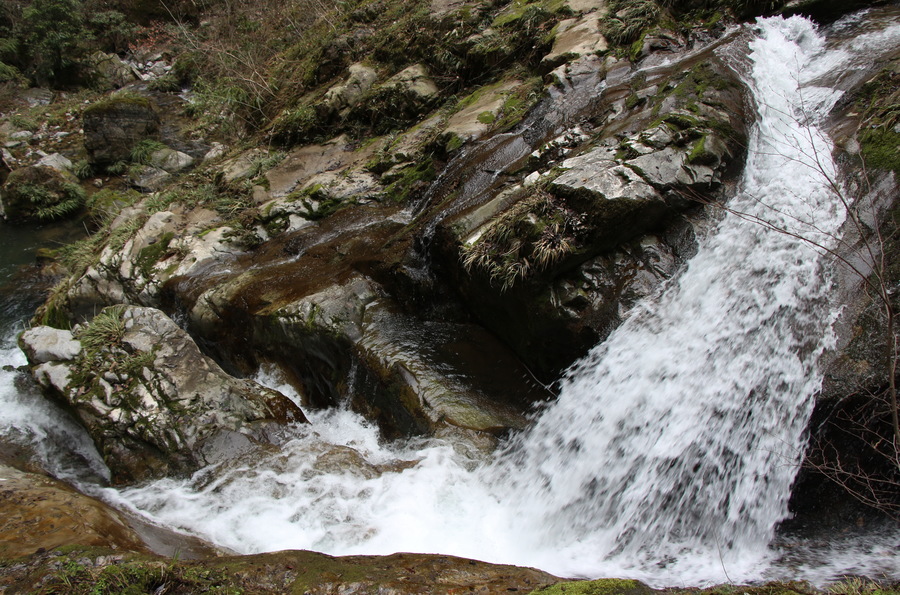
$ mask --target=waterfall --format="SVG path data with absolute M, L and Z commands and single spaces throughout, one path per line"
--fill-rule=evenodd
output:
M 745 76 L 758 110 L 744 180 L 720 222 L 701 242 L 697 255 L 657 298 L 639 305 L 621 327 L 564 375 L 560 398 L 537 413 L 533 427 L 512 438 L 492 461 L 479 463 L 447 442 L 430 438 L 388 445 L 378 440 L 376 429 L 349 410 L 310 413 L 311 423 L 288 428 L 280 450 L 202 470 L 189 479 L 166 479 L 121 490 L 81 484 L 84 489 L 156 522 L 183 529 L 242 553 L 292 548 L 314 549 L 332 554 L 384 554 L 399 551 L 437 552 L 542 568 L 562 576 L 629 576 L 660 585 L 757 580 L 774 576 L 823 577 L 791 568 L 779 574 L 770 545 L 777 523 L 786 517 L 791 485 L 804 448 L 804 429 L 821 382 L 818 357 L 832 343 L 827 259 L 814 246 L 832 246 L 846 214 L 828 182 L 835 175 L 830 142 L 818 126 L 842 93 L 816 81 L 896 44 L 900 25 L 858 36 L 853 42 L 831 48 L 811 23 L 798 17 L 759 20 Z M 900 575 L 892 557 L 875 549 L 833 572 L 877 570 Z M 334 448 L 351 447 L 367 465 L 337 469 L 321 463 Z M 279 379 L 262 374 L 260 382 L 275 387 Z M 859 565 L 867 555 L 876 566 Z
M 679 278 L 654 302 L 646 304 L 565 376 L 559 399 L 539 417 L 534 427 L 508 447 L 509 459 L 499 462 L 521 503 L 537 512 L 528 516 L 541 536 L 564 547 L 573 534 L 588 540 L 599 558 L 616 557 L 638 566 L 702 551 L 736 560 L 766 549 L 777 522 L 785 518 L 790 490 L 804 447 L 803 434 L 821 379 L 815 364 L 830 341 L 829 283 L 815 245 L 832 247 L 845 214 L 827 180 L 835 176 L 829 141 L 815 125 L 840 94 L 803 86 L 801 77 L 817 74 L 823 42 L 808 21 L 796 18 L 762 22 L 759 37 L 751 43 L 752 70 L 748 81 L 760 113 L 751 137 L 745 178 L 718 229 L 702 241 L 699 252 Z

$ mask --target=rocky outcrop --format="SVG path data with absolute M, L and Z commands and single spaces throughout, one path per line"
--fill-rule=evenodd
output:
M 601 66 L 593 56 L 561 68 L 559 76 L 583 76 L 586 69 L 605 69 L 609 89 L 599 113 L 588 111 L 596 125 L 575 127 L 534 149 L 519 174 L 520 184 L 460 210 L 442 221 L 438 243 L 468 305 L 483 324 L 501 337 L 540 377 L 548 381 L 617 326 L 631 304 L 650 294 L 693 253 L 694 226 L 702 225 L 704 204 L 722 198 L 740 170 L 747 131 L 742 87 L 733 72 L 709 51 L 676 68 L 651 70 L 652 79 L 611 57 Z
M 250 447 L 268 424 L 304 420 L 301 411 L 283 395 L 246 380 L 233 379 L 200 352 L 189 336 L 162 312 L 148 308 L 110 307 L 75 332 L 38 327 L 25 331 L 20 340 L 38 382 L 72 409 L 90 434 L 118 483 L 192 471 Z
M 0 558 L 11 559 L 63 546 L 77 545 L 102 547 L 131 552 L 146 550 L 138 536 L 113 509 L 99 501 L 81 494 L 59 481 L 36 473 L 28 473 L 0 464 Z
M 92 163 L 100 165 L 106 165 L 129 160 L 132 150 L 136 144 L 145 139 L 157 137 L 160 129 L 160 119 L 152 103 L 148 98 L 130 93 L 120 93 L 98 101 L 88 107 L 83 113 L 84 146 Z

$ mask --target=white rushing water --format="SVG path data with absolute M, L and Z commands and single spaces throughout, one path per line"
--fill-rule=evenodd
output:
M 72 419 L 30 387 L 17 386 L 15 368 L 26 364 L 26 358 L 16 345 L 14 333 L 0 338 L 0 437 L 13 443 L 25 445 L 34 459 L 45 469 L 56 477 L 75 482 L 108 480 L 109 473 L 86 432 Z M 8 365 L 12 369 L 4 369 Z
M 816 126 L 841 93 L 812 84 L 823 74 L 851 67 L 857 57 L 898 43 L 898 26 L 863 35 L 843 47 L 831 48 L 808 21 L 797 18 L 762 20 L 751 48 L 749 81 L 758 105 L 759 121 L 752 135 L 745 180 L 729 208 L 746 216 L 726 215 L 713 233 L 702 239 L 698 254 L 657 300 L 642 304 L 618 330 L 567 373 L 559 399 L 540 412 L 532 429 L 512 439 L 493 461 L 479 461 L 447 442 L 433 439 L 391 444 L 380 443 L 376 429 L 349 411 L 312 412 L 310 424 L 290 428 L 281 449 L 202 471 L 189 480 L 164 480 L 122 490 L 94 490 L 109 500 L 169 526 L 181 528 L 241 553 L 303 547 L 333 554 L 435 552 L 538 567 L 563 576 L 629 576 L 664 585 L 757 580 L 780 575 L 770 545 L 776 524 L 786 516 L 790 489 L 804 446 L 803 431 L 821 380 L 816 361 L 829 344 L 832 318 L 823 259 L 809 243 L 747 220 L 756 217 L 827 246 L 845 218 L 824 177 L 834 175 L 830 144 Z M 859 570 L 900 574 L 890 550 L 898 545 L 896 535 L 810 567 L 794 563 L 784 576 L 822 581 L 834 574 Z M 278 378 L 262 374 L 260 382 L 277 386 Z

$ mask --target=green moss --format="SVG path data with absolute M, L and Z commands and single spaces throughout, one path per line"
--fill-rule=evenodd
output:
M 863 130 L 860 136 L 863 157 L 867 166 L 893 171 L 900 175 L 900 134 L 891 129 L 880 128 L 870 129 Z
M 706 148 L 707 135 L 703 135 L 694 144 L 687 157 L 687 162 L 691 164 L 700 165 L 708 165 L 715 164 L 718 160 L 717 156 L 713 153 L 709 152 Z
M 490 111 L 483 111 L 477 115 L 477 121 L 483 124 L 489 125 L 494 123 L 497 119 L 496 114 Z
M 666 115 L 661 120 L 675 130 L 685 130 L 690 128 L 700 126 L 700 121 L 696 118 L 683 114 L 674 113 Z
M 445 150 L 448 154 L 453 152 L 457 150 L 462 147 L 465 142 L 461 137 L 455 134 L 448 134 L 449 138 L 447 140 L 445 144 Z
M 590 581 L 584 581 L 562 582 L 552 586 L 533 591 L 531 595 L 649 595 L 653 593 L 652 589 L 637 580 L 613 579 L 601 579 Z
M 436 176 L 433 162 L 431 158 L 427 158 L 417 164 L 408 166 L 401 171 L 399 178 L 387 186 L 385 193 L 388 200 L 399 203 L 406 203 L 415 195 L 425 190 L 430 182 L 434 180 Z
M 102 113 L 125 106 L 133 106 L 148 109 L 152 109 L 152 103 L 148 98 L 128 91 L 123 91 L 108 96 L 93 103 L 84 109 L 83 113 L 85 116 L 93 114 L 98 114 Z

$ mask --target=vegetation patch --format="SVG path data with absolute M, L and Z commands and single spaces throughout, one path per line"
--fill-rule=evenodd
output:
M 886 68 L 861 88 L 856 97 L 855 107 L 862 115 L 861 120 L 859 138 L 866 166 L 889 170 L 900 174 L 900 75 L 897 71 L 897 62 L 893 66 Z
M 660 14 L 659 6 L 652 0 L 612 0 L 608 5 L 607 15 L 601 20 L 601 31 L 612 45 L 623 46 L 630 45 L 643 36 L 646 30 L 658 21 Z
M 430 182 L 436 178 L 434 163 L 431 158 L 427 158 L 416 164 L 408 166 L 401 171 L 397 179 L 390 183 L 385 190 L 385 195 L 389 201 L 406 204 L 413 198 L 426 190 Z
M 25 167 L 12 172 L 6 181 L 4 202 L 7 216 L 12 219 L 46 221 L 63 218 L 80 210 L 84 205 L 86 196 L 83 189 L 65 176 L 48 167 Z
M 490 222 L 478 239 L 462 248 L 462 261 L 467 271 L 480 270 L 487 274 L 491 281 L 499 284 L 502 291 L 506 291 L 518 281 L 529 278 L 553 265 L 574 252 L 585 229 L 583 216 L 577 213 L 564 204 L 562 200 L 542 190 L 516 203 L 513 207 Z

